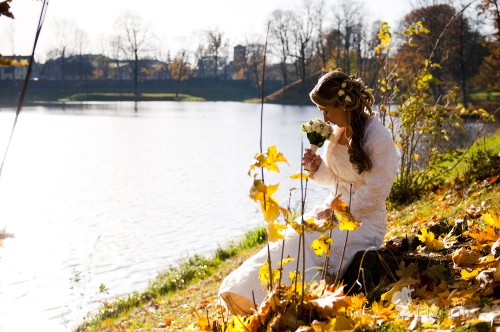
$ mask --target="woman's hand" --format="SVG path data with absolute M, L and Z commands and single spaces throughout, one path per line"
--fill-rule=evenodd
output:
M 309 176 L 313 176 L 314 174 L 318 169 L 322 161 L 320 156 L 317 155 L 313 153 L 311 149 L 306 148 L 305 151 L 304 155 L 302 159 L 302 166 L 306 166 L 307 164 L 311 163 L 309 170 Z

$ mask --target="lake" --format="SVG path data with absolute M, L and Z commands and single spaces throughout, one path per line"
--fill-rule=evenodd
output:
M 175 102 L 119 102 L 115 103 L 91 103 L 25 107 L 20 116 L 0 182 L 0 225 L 17 237 L 5 240 L 5 248 L 0 249 L 0 330 L 6 332 L 23 330 L 42 331 L 69 330 L 91 310 L 95 310 L 102 299 L 145 288 L 148 280 L 183 256 L 196 253 L 209 255 L 219 245 L 263 223 L 258 207 L 248 196 L 252 180 L 247 174 L 252 157 L 259 149 L 260 105 L 228 102 L 179 103 Z M 306 137 L 300 130 L 300 123 L 321 115 L 314 106 L 265 105 L 263 146 L 276 145 L 291 165 L 279 164 L 281 174 L 266 174 L 266 183 L 282 183 L 276 197 L 284 201 L 295 184 L 287 177 L 300 170 L 301 144 L 308 145 Z M 3 156 L 15 113 L 13 109 L 0 108 L 0 152 Z M 313 205 L 323 200 L 329 191 L 311 184 L 308 194 L 308 204 Z M 99 294 L 99 284 L 104 284 L 110 294 Z M 299 192 L 294 195 L 294 202 L 300 201 Z

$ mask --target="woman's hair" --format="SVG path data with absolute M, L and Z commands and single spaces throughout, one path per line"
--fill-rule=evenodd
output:
M 373 114 L 372 107 L 374 100 L 373 96 L 365 86 L 361 79 L 350 76 L 340 71 L 332 71 L 320 77 L 318 83 L 310 93 L 311 100 L 316 104 L 323 107 L 345 106 L 345 111 L 351 111 L 350 124 L 352 131 L 352 135 L 348 147 L 349 161 L 356 166 L 358 173 L 365 171 L 369 171 L 372 167 L 372 163 L 369 157 L 362 148 L 362 144 L 365 134 L 365 125 L 368 118 Z

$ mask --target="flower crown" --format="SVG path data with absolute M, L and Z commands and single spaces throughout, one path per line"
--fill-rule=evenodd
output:
M 342 82 L 336 96 L 335 95 L 330 99 L 326 99 L 319 95 L 319 91 L 325 83 L 332 79 L 339 77 L 338 75 L 347 76 L 344 72 L 336 70 L 323 75 L 318 81 L 318 82 L 309 95 L 312 102 L 318 105 L 326 107 L 341 104 L 346 105 L 346 109 L 353 109 L 357 107 L 358 102 L 357 98 L 363 99 L 363 104 L 366 106 L 367 102 L 373 103 L 373 97 L 365 92 L 366 87 L 361 79 L 356 77 L 356 75 L 351 75 Z M 363 111 L 367 116 L 371 115 L 371 107 L 369 107 L 370 111 L 365 107 Z

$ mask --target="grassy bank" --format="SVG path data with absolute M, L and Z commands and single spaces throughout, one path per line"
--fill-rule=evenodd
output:
M 68 97 L 59 99 L 59 101 L 63 102 L 74 101 L 205 101 L 204 98 L 192 96 L 187 94 L 163 93 L 144 93 L 136 96 L 132 93 L 77 93 L 79 94 L 74 94 Z
M 132 328 L 167 326 L 166 322 L 176 331 L 191 323 L 191 314 L 195 308 L 199 308 L 200 299 L 210 299 L 214 301 L 221 280 L 229 271 L 237 267 L 245 259 L 257 251 L 265 241 L 266 235 L 265 228 L 256 228 L 245 233 L 240 239 L 230 242 L 224 246 L 219 246 L 211 257 L 196 255 L 180 259 L 175 265 L 168 267 L 164 272 L 159 272 L 155 279 L 149 281 L 149 286 L 143 291 L 125 295 L 111 301 L 104 301 L 99 312 L 92 314 L 85 323 L 79 326 L 75 331 L 102 331 L 112 329 L 120 330 Z M 152 307 L 156 315 L 149 315 Z

